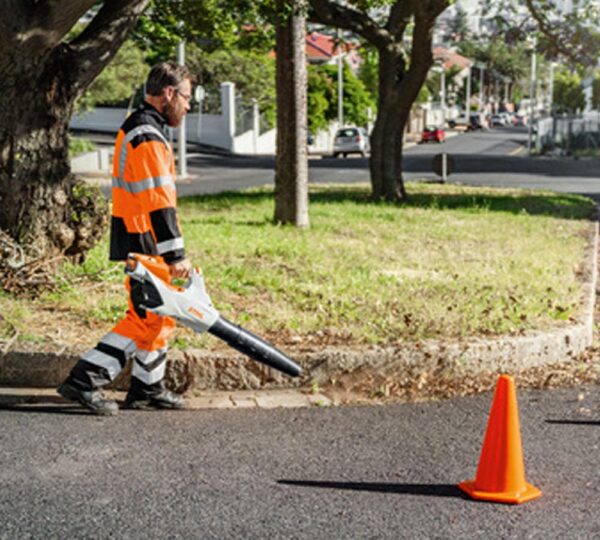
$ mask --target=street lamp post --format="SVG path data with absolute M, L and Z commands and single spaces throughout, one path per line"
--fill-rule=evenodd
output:
M 468 126 L 470 118 L 470 110 L 471 88 L 472 64 L 470 64 L 468 68 L 467 83 L 466 94 L 465 113 L 466 119 L 465 117 L 465 122 Z
M 484 91 L 484 76 L 486 65 L 487 64 L 481 63 L 478 66 L 480 70 L 480 78 L 479 107 L 479 111 L 482 112 L 483 111 Z
M 535 94 L 536 72 L 536 60 L 537 62 L 536 54 L 537 38 L 534 36 L 531 42 L 531 63 L 530 86 L 530 115 L 528 125 L 528 151 L 530 156 L 532 152 L 533 130 L 533 123 L 535 111 L 534 107 L 535 103 Z
M 432 71 L 438 72 L 441 76 L 440 83 L 440 103 L 442 114 L 442 127 L 446 126 L 445 125 L 446 115 L 446 88 L 445 71 L 443 66 L 444 60 L 440 58 L 435 61 L 435 67 L 432 68 Z
M 548 106 L 550 115 L 553 116 L 553 102 L 554 80 L 554 71 L 556 66 L 556 62 L 551 62 L 550 65 L 549 89 L 548 98 Z
M 338 43 L 338 109 L 338 127 L 342 128 L 344 124 L 343 105 L 343 68 L 342 45 L 342 36 L 341 29 L 338 29 L 337 33 Z
M 179 177 L 183 178 L 187 177 L 187 167 L 186 144 L 186 127 L 185 116 L 184 116 L 178 129 L 178 165 Z M 178 60 L 178 64 L 182 66 L 185 64 L 185 42 L 181 41 L 178 45 L 177 52 Z
M 446 86 L 445 71 L 442 64 L 441 71 L 441 96 L 442 118 L 442 128 L 444 128 L 446 123 Z

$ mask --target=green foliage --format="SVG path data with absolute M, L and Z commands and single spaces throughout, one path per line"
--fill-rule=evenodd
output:
M 428 102 L 431 97 L 432 97 L 427 85 L 425 84 L 424 84 L 419 91 L 419 92 L 416 99 L 415 98 L 415 103 L 424 103 Z
M 596 110 L 600 110 L 600 72 L 596 72 L 593 82 L 592 89 L 592 107 Z
M 145 54 L 133 41 L 127 41 L 119 50 L 114 58 L 100 74 L 82 97 L 78 101 L 76 106 L 80 109 L 89 109 L 95 106 L 104 105 L 117 105 L 129 100 L 143 84 L 150 69 L 145 61 Z
M 309 132 L 316 133 L 326 128 L 330 122 L 329 112 L 332 97 L 335 92 L 333 88 L 333 81 L 327 77 L 325 77 L 317 67 L 309 64 L 307 76 L 308 85 L 307 98 Z
M 218 50 L 211 52 L 203 51 L 199 46 L 191 45 L 187 47 L 186 63 L 197 78 L 197 82 L 210 91 L 217 92 L 222 82 L 233 82 L 236 86 L 236 92 L 245 102 L 256 98 L 260 111 L 266 115 L 271 124 L 274 124 L 276 99 L 275 86 L 275 59 L 265 53 L 234 49 Z
M 482 14 L 495 22 L 494 35 L 502 37 L 512 43 L 524 42 L 528 37 L 536 35 L 538 39 L 538 51 L 548 58 L 557 58 L 561 56 L 568 59 L 572 67 L 581 66 L 595 66 L 600 52 L 600 35 L 598 28 L 600 21 L 600 11 L 597 0 L 579 0 L 572 2 L 573 8 L 569 10 L 562 10 L 557 4 L 556 0 L 532 0 L 528 3 L 511 0 L 482 0 Z M 525 3 L 531 15 L 528 24 L 515 25 L 514 21 L 522 16 L 521 9 Z
M 69 137 L 69 156 L 74 157 L 78 155 L 86 152 L 90 152 L 96 149 L 96 145 L 91 141 L 87 139 Z
M 528 72 L 529 61 L 527 49 L 527 45 L 523 42 L 516 44 L 507 43 L 502 36 L 498 36 L 488 41 L 469 41 L 460 43 L 459 48 L 460 54 L 467 57 L 486 64 L 486 71 L 493 71 L 515 82 L 527 76 Z
M 455 16 L 449 21 L 447 36 L 447 38 L 455 42 L 462 42 L 469 38 L 470 34 L 468 23 L 468 16 L 466 11 L 459 6 L 458 5 Z
M 209 51 L 239 47 L 265 52 L 272 46 L 274 31 L 269 21 L 273 16 L 272 1 L 253 2 L 249 0 L 152 0 L 149 7 L 139 21 L 133 35 L 134 39 L 149 51 L 150 63 L 175 58 L 177 44 L 183 39 Z
M 362 62 L 358 71 L 358 76 L 367 90 L 373 97 L 374 101 L 377 99 L 379 91 L 379 55 L 377 49 L 365 42 L 361 47 L 359 53 L 362 59 Z
M 337 119 L 338 111 L 338 65 L 322 65 L 320 66 L 309 66 L 308 83 L 308 106 L 309 130 L 314 133 L 324 128 L 332 121 Z M 375 109 L 375 102 L 373 97 L 369 92 L 362 81 L 356 76 L 348 66 L 344 63 L 343 74 L 343 90 L 344 94 L 343 107 L 345 124 L 352 124 L 363 126 L 368 123 L 368 107 Z
M 555 76 L 553 98 L 553 102 L 556 112 L 561 113 L 567 113 L 572 114 L 579 110 L 583 109 L 585 105 L 585 97 L 582 88 L 582 83 L 580 75 L 576 72 L 571 73 L 569 70 L 563 68 L 558 70 Z

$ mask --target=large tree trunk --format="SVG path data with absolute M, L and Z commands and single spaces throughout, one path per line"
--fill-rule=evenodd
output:
M 391 201 L 397 201 L 406 198 L 402 174 L 402 147 L 404 130 L 412 102 L 407 100 L 402 93 L 405 76 L 405 61 L 401 48 L 397 46 L 389 46 L 379 52 L 379 96 L 377 117 L 371 139 L 371 156 L 370 167 L 373 198 Z
M 430 29 L 417 27 L 414 31 L 426 35 L 413 44 L 410 69 L 407 68 L 402 45 L 398 43 L 379 49 L 379 74 L 378 85 L 379 93 L 377 117 L 371 139 L 371 156 L 370 167 L 373 198 L 399 202 L 407 197 L 403 179 L 402 168 L 404 131 L 413 105 L 432 65 L 432 61 Z
M 106 204 L 98 191 L 78 183 L 70 173 L 67 130 L 74 98 L 65 84 L 67 65 L 49 59 L 42 63 L 12 64 L 3 74 L 3 80 L 0 84 L 0 109 L 2 113 L 2 125 L 0 132 L 0 227 L 5 231 L 33 257 L 50 257 L 59 253 L 77 255 L 89 249 L 101 235 L 106 218 Z
M 115 54 L 149 0 L 105 0 L 85 30 L 69 42 L 62 41 L 73 26 L 89 8 L 99 3 L 94 0 L 71 0 L 67 2 L 13 2 L 11 9 L 0 15 L 0 149 L 0 256 L 0 279 L 8 259 L 6 246 L 25 255 L 25 259 L 51 259 L 58 254 L 80 257 L 100 239 L 107 218 L 106 203 L 99 191 L 75 179 L 70 172 L 67 129 L 74 103 Z M 8 266 L 15 267 L 14 261 Z
M 305 227 L 309 226 L 308 204 L 307 114 L 305 42 L 306 21 L 301 11 L 304 6 L 304 0 L 278 0 L 278 12 L 282 14 L 287 7 L 291 7 L 292 12 L 284 23 L 277 25 L 276 46 L 277 125 L 277 150 L 275 180 L 275 221 Z

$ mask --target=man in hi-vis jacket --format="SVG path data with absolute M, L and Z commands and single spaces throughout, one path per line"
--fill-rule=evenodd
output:
M 144 103 L 123 123 L 116 139 L 112 183 L 112 214 L 110 248 L 110 260 L 125 261 L 129 253 L 140 253 L 153 256 L 159 264 L 164 265 L 172 277 L 187 278 L 193 268 L 185 255 L 184 244 L 176 212 L 175 166 L 173 153 L 165 133 L 165 126 L 177 127 L 190 108 L 191 90 L 191 78 L 188 69 L 173 63 L 162 63 L 153 67 L 148 76 Z M 180 396 L 165 389 L 163 380 L 165 375 L 167 343 L 175 327 L 175 321 L 134 307 L 131 297 L 136 295 L 135 285 L 127 279 L 126 287 L 129 292 L 129 307 L 125 316 L 95 347 L 84 354 L 57 390 L 63 397 L 80 403 L 96 414 L 115 414 L 118 410 L 117 403 L 104 397 L 99 389 L 114 380 L 129 358 L 133 359 L 131 384 L 125 402 L 127 408 L 162 408 L 181 409 L 185 404 Z

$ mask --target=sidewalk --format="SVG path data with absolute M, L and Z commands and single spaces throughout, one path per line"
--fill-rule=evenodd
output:
M 296 389 L 283 389 L 276 390 L 242 391 L 196 391 L 191 395 L 185 395 L 186 403 L 186 410 L 221 409 L 239 409 L 254 408 L 263 409 L 286 408 L 303 408 L 315 406 L 330 406 L 334 403 L 321 393 L 306 393 Z M 13 407 L 34 409 L 41 406 L 54 406 L 59 410 L 65 405 L 80 407 L 79 405 L 64 399 L 56 393 L 55 388 L 34 388 L 0 387 L 0 409 Z M 120 402 L 125 400 L 125 392 L 113 391 L 109 390 L 105 392 L 107 396 Z

